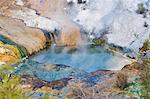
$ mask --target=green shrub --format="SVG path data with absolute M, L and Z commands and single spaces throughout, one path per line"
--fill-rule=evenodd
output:
M 150 50 L 150 40 L 146 40 L 143 45 L 143 47 L 139 50 L 142 52 Z
M 102 46 L 107 42 L 103 39 L 93 39 L 93 42 L 95 46 Z
M 138 6 L 137 13 L 140 14 L 144 14 L 146 10 L 143 3 L 142 3 L 138 4 Z
M 14 70 L 9 66 L 3 66 L 0 70 L 0 99 L 27 99 L 27 96 L 26 98 L 25 93 L 22 89 L 20 85 L 21 77 L 18 75 L 12 74 L 10 73 Z

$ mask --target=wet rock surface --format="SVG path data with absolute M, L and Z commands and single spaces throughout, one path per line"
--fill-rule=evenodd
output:
M 56 64 L 54 65 L 47 65 L 36 63 L 38 64 L 36 64 L 31 61 L 31 63 L 23 63 L 18 66 L 18 70 L 14 73 L 22 74 L 26 74 L 37 77 L 42 80 L 49 81 L 58 80 L 66 78 L 82 77 L 84 75 L 89 74 L 85 72 L 85 71 L 70 67 L 70 66 Z
M 0 66 L 8 62 L 16 63 L 21 61 L 21 58 L 33 54 L 46 47 L 47 40 L 55 41 L 52 43 L 57 43 L 57 46 L 74 46 L 85 43 L 82 40 L 89 43 L 88 39 L 100 38 L 105 39 L 107 43 L 120 47 L 122 50 L 126 49 L 132 50 L 134 54 L 133 58 L 137 57 L 137 54 L 141 48 L 142 52 L 145 57 L 149 57 L 149 46 L 142 49 L 145 40 L 149 40 L 150 34 L 150 23 L 149 18 L 150 15 L 149 0 L 110 0 L 108 1 L 100 0 L 36 0 L 0 0 Z M 111 96 L 117 95 L 121 93 L 122 89 L 131 88 L 126 84 L 128 84 L 137 86 L 141 84 L 135 84 L 134 79 L 138 79 L 140 72 L 141 68 L 140 64 L 136 63 L 130 64 L 132 61 L 125 56 L 121 54 L 121 57 L 113 58 L 107 63 L 108 67 L 113 62 L 113 66 L 117 68 L 117 70 L 100 70 L 89 72 L 84 71 L 84 66 L 82 70 L 65 65 L 59 64 L 49 64 L 41 63 L 34 61 L 30 61 L 30 57 L 26 60 L 22 59 L 22 62 L 12 66 L 18 69 L 13 73 L 20 74 L 22 79 L 22 87 L 29 90 L 39 96 L 44 93 L 48 92 L 53 95 L 57 98 L 61 93 L 63 97 L 72 98 L 87 99 L 112 98 Z M 72 57 L 73 51 L 70 51 Z M 122 68 L 124 66 L 122 70 L 116 71 Z M 94 51 L 91 51 L 93 56 Z M 107 57 L 104 57 L 105 62 Z M 91 61 L 89 58 L 89 62 Z M 131 65 L 124 65 L 129 64 Z
M 22 75 L 22 80 L 23 78 L 22 85 L 31 85 L 32 90 L 36 90 L 43 87 L 50 87 L 50 88 L 59 90 L 66 86 L 68 83 L 68 81 L 72 78 L 66 78 L 58 80 L 52 81 L 51 82 L 42 80 L 35 76 L 26 75 Z
M 80 94 L 82 98 L 83 96 L 84 98 L 84 93 L 86 97 L 108 97 L 122 97 L 121 95 L 117 95 L 122 91 L 118 88 L 118 83 L 122 83 L 123 85 L 124 83 L 120 81 L 120 76 L 121 74 L 125 74 L 127 77 L 127 82 L 125 83 L 133 83 L 133 80 L 130 80 L 135 77 L 139 74 L 139 73 L 141 69 L 140 66 L 141 65 L 137 63 L 133 63 L 135 64 L 128 65 L 124 67 L 121 71 L 116 71 L 102 70 L 98 70 L 94 72 L 90 73 L 86 73 L 83 75 L 73 76 L 73 75 L 69 77 L 70 76 L 66 77 L 65 76 L 62 78 L 60 77 L 59 79 L 50 81 L 47 81 L 40 78 L 36 75 L 30 75 L 26 74 L 22 75 L 22 86 L 27 86 L 24 88 L 29 88 L 34 91 L 37 92 L 37 89 L 39 93 L 40 92 L 39 90 L 43 91 L 43 88 L 49 88 L 56 91 L 57 89 L 57 94 L 59 93 L 64 94 L 66 98 L 72 96 L 73 98 L 75 94 L 75 96 Z M 49 70 L 54 69 L 55 72 L 59 71 L 56 69 L 55 68 L 59 68 L 59 70 L 66 68 L 70 68 L 69 66 L 57 65 L 54 66 L 56 67 L 54 68 L 49 68 Z M 94 96 L 92 96 L 92 93 L 96 95 Z M 83 94 L 82 92 L 80 93 L 80 91 L 83 91 Z M 74 92 L 77 91 L 78 89 L 78 92 Z M 50 67 L 49 65 L 48 67 Z M 50 93 L 52 93 L 51 91 Z M 55 95 L 57 96 L 59 95 Z M 118 81 L 119 79 L 119 82 Z
M 26 74 L 26 73 L 22 75 L 22 80 L 23 78 L 22 85 L 30 85 L 33 90 L 35 90 L 41 88 L 45 86 L 45 87 L 49 87 L 53 89 L 60 90 L 64 88 L 65 87 L 67 87 L 68 83 L 74 81 L 72 82 L 77 81 L 83 82 L 90 86 L 93 86 L 99 82 L 101 82 L 107 80 L 109 78 L 110 80 L 111 75 L 112 75 L 116 72 L 110 71 L 100 70 L 89 74 L 87 73 L 82 73 L 85 71 L 78 70 L 77 72 L 76 69 L 71 69 L 71 67 L 62 65 L 53 65 L 56 67 L 51 68 L 50 66 L 49 69 L 47 69 L 41 72 L 43 73 L 48 72 L 50 74 L 57 75 L 57 74 L 59 71 L 60 73 L 59 77 L 54 76 L 56 77 L 55 80 L 52 78 L 50 79 L 49 77 L 49 82 L 47 78 L 46 80 L 44 75 L 43 78 L 40 77 L 41 75 L 39 77 L 38 73 L 36 73 L 32 75 L 32 74 L 30 71 L 29 74 Z M 64 73 L 69 73 L 69 72 L 71 73 L 67 76 L 66 77 Z M 62 73 L 60 72 L 64 71 L 67 69 L 64 68 L 68 68 L 66 72 Z M 79 75 L 79 72 L 81 71 L 82 75 Z

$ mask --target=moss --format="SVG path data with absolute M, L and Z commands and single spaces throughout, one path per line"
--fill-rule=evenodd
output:
M 15 43 L 9 39 L 2 35 L 0 35 L 0 41 L 4 43 L 4 44 L 15 45 Z
M 97 38 L 99 39 L 96 38 L 95 40 L 94 38 L 92 42 L 95 44 L 92 45 L 97 46 L 102 46 L 106 44 L 106 41 L 103 39 Z
M 29 53 L 25 47 L 18 45 L 15 46 L 18 48 L 20 55 L 21 58 L 23 58 L 29 55 Z
M 143 45 L 143 46 L 140 50 L 141 52 L 145 52 L 149 50 L 150 50 L 150 40 L 146 40 Z
M 139 3 L 141 4 L 138 4 L 138 8 L 136 12 L 139 14 L 144 14 L 146 10 L 143 3 Z
M 29 55 L 29 53 L 26 48 L 20 45 L 15 43 L 15 42 L 12 41 L 8 38 L 2 35 L 0 35 L 0 39 L 1 43 L 9 45 L 13 45 L 13 46 L 17 47 L 18 50 L 20 54 L 20 57 L 23 58 Z
M 147 59 L 143 59 L 143 64 L 142 62 L 143 67 L 142 65 L 143 68 L 141 72 L 141 75 L 140 75 L 144 85 L 144 92 L 143 92 L 141 97 L 144 97 L 146 99 L 150 99 L 150 58 L 145 58 Z

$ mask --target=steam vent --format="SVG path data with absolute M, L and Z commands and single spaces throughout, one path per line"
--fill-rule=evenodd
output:
M 150 0 L 0 0 L 0 99 L 150 99 Z

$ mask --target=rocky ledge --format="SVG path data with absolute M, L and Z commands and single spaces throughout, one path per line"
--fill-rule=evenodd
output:
M 145 41 L 149 39 L 150 35 L 150 31 L 149 24 L 150 24 L 149 17 L 150 8 L 149 7 L 149 0 L 126 0 L 128 1 L 120 0 L 103 1 L 89 0 L 55 0 L 57 1 L 49 0 L 37 0 L 39 1 L 31 0 L 11 0 L 10 2 L 3 0 L 3 2 L 0 1 L 1 7 L 0 11 L 1 19 L 6 21 L 1 21 L 1 26 L 2 30 L 0 33 L 9 38 L 13 41 L 27 48 L 30 54 L 39 50 L 43 48 L 46 41 L 43 33 L 39 29 L 55 34 L 53 36 L 56 40 L 57 43 L 64 45 L 76 45 L 84 43 L 85 37 L 81 35 L 85 35 L 91 39 L 96 38 L 102 37 L 110 44 L 131 50 L 137 54 L 142 47 Z M 24 36 L 24 38 L 21 37 Z
M 0 35 L 2 35 L 6 37 L 17 44 L 23 46 L 28 50 L 29 54 L 31 54 L 40 50 L 41 49 L 43 49 L 45 47 L 46 39 L 43 33 L 43 32 L 38 29 L 30 28 L 25 26 L 25 25 L 22 21 L 14 19 L 8 17 L 0 16 Z
M 84 73 L 84 74 L 79 76 L 71 75 L 69 75 L 71 76 L 66 78 L 65 75 L 63 78 L 56 80 L 50 81 L 42 80 L 36 75 L 22 75 L 22 86 L 25 90 L 29 89 L 34 92 L 37 93 L 45 93 L 49 92 L 49 95 L 56 96 L 54 97 L 58 97 L 61 95 L 65 98 L 73 97 L 76 98 L 77 96 L 81 98 L 87 98 L 85 99 L 93 98 L 91 99 L 95 98 L 95 99 L 104 97 L 104 98 L 108 97 L 110 98 L 117 97 L 121 97 L 123 96 L 125 91 L 121 90 L 124 89 L 128 89 L 128 87 L 127 85 L 136 83 L 134 82 L 134 78 L 137 78 L 140 72 L 141 68 L 140 64 L 136 63 L 133 63 L 133 64 L 125 66 L 121 71 L 116 71 L 102 70 L 98 70 L 94 72 L 90 73 Z M 49 74 L 51 70 L 54 70 L 56 72 L 61 72 L 61 70 L 66 68 L 70 68 L 70 67 L 62 65 L 55 65 L 55 68 L 50 68 L 51 69 L 49 72 Z M 71 74 L 74 74 L 78 71 L 72 71 Z M 59 70 L 57 69 L 56 68 L 59 68 Z
M 131 58 L 132 54 L 130 52 L 137 53 L 133 55 L 138 58 L 141 53 L 145 55 L 143 56 L 149 58 L 150 42 L 149 44 L 150 34 L 150 0 L 8 0 L 0 0 L 0 65 L 7 63 L 16 63 L 21 61 L 25 57 L 35 53 L 46 47 L 46 44 L 49 39 L 53 39 L 54 43 L 58 44 L 65 46 L 74 46 L 81 45 L 84 43 L 91 43 L 92 40 L 101 38 L 105 40 L 108 44 L 119 48 L 128 52 L 128 50 Z M 22 83 L 21 83 L 23 88 L 29 90 L 34 93 L 49 93 L 56 98 L 61 97 L 67 98 L 74 97 L 89 99 L 93 98 L 97 99 L 99 98 L 118 97 L 116 98 L 123 96 L 125 92 L 127 96 L 133 94 L 131 90 L 133 86 L 125 86 L 130 85 L 140 86 L 139 74 L 141 69 L 140 63 L 135 63 L 125 66 L 121 71 L 98 70 L 91 73 L 87 73 L 78 69 L 71 68 L 70 66 L 60 65 L 47 65 L 41 64 L 34 62 L 33 65 L 27 64 L 23 62 L 15 65 L 21 69 L 14 72 L 17 74 L 21 73 Z M 32 69 L 35 72 L 27 72 L 27 71 Z M 26 74 L 22 74 L 22 69 L 24 73 L 25 69 L 26 70 Z M 135 78 L 139 80 L 138 82 L 135 82 Z M 39 66 L 37 71 L 36 66 Z M 138 90 L 136 94 L 140 91 Z

